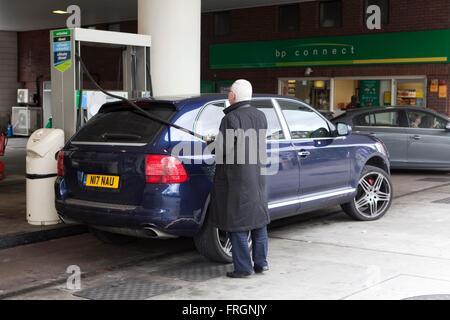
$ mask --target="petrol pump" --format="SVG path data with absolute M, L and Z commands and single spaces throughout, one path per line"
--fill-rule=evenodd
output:
M 51 67 L 52 125 L 53 129 L 40 129 L 30 137 L 27 146 L 27 219 L 30 224 L 44 226 L 60 223 L 55 207 L 54 183 L 57 178 L 57 167 L 56 154 L 63 148 L 65 143 L 94 116 L 98 113 L 101 106 L 105 103 L 119 99 L 134 99 L 144 97 L 151 97 L 150 55 L 151 41 L 150 36 L 90 29 L 75 28 L 50 31 Z M 96 84 L 96 80 L 89 71 L 83 60 L 83 53 L 90 47 L 103 47 L 109 49 L 117 49 L 121 51 L 121 56 L 117 63 L 121 65 L 121 75 L 122 91 L 112 92 L 104 90 L 98 85 L 95 90 L 84 90 L 84 77 Z M 99 55 L 95 57 L 98 61 L 102 61 L 103 56 Z
M 115 99 L 98 90 L 87 90 L 83 87 L 85 75 L 85 71 L 83 62 L 84 52 L 91 47 L 122 49 L 122 55 L 117 63 L 121 64 L 121 75 L 123 87 L 121 91 L 111 91 L 113 95 L 128 99 L 148 97 L 152 96 L 150 61 L 151 37 L 146 35 L 97 30 L 93 29 L 74 28 L 50 31 L 51 61 L 52 113 L 53 128 L 63 129 L 66 141 L 72 137 L 87 121 L 97 113 L 101 105 Z M 95 58 L 101 60 L 102 55 Z

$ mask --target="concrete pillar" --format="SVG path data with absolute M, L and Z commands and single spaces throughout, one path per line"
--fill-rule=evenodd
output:
M 201 0 L 138 0 L 138 33 L 152 36 L 151 62 L 153 86 L 155 96 L 195 94 L 200 94 L 201 48 Z

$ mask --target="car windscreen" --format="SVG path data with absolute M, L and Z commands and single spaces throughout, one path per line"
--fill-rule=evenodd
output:
M 164 125 L 154 120 L 150 119 L 138 111 L 128 106 L 114 106 L 102 111 L 94 117 L 77 133 L 72 141 L 77 142 L 136 143 L 150 143 Z M 154 103 L 149 106 L 144 108 L 146 112 L 161 119 L 168 121 L 175 115 L 176 109 L 174 105 L 161 103 L 159 104 Z

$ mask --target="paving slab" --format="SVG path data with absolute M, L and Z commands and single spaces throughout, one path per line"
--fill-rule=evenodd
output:
M 396 199 L 390 211 L 382 220 L 374 222 L 354 222 L 336 208 L 316 213 L 317 217 L 306 221 L 292 218 L 275 223 L 270 229 L 269 272 L 262 275 L 255 275 L 248 279 L 229 279 L 224 276 L 193 280 L 173 274 L 175 269 L 180 274 L 199 260 L 199 254 L 191 247 L 188 251 L 162 257 L 148 254 L 149 259 L 134 263 L 128 254 L 134 255 L 132 250 L 127 253 L 116 247 L 107 247 L 85 238 L 82 246 L 86 252 L 64 240 L 55 240 L 52 245 L 54 252 L 45 259 L 39 257 L 39 252 L 50 249 L 43 244 L 27 252 L 21 251 L 23 256 L 0 269 L 0 273 L 7 271 L 11 280 L 9 286 L 14 286 L 16 281 L 23 281 L 23 285 L 30 285 L 30 279 L 24 281 L 11 270 L 17 265 L 22 266 L 19 270 L 26 270 L 24 266 L 32 264 L 36 266 L 35 280 L 43 271 L 46 278 L 63 273 L 62 266 L 80 263 L 83 269 L 90 268 L 99 259 L 104 262 L 91 268 L 103 271 L 82 278 L 82 290 L 94 288 L 138 277 L 150 283 L 155 282 L 181 288 L 175 291 L 149 298 L 155 300 L 205 300 L 214 299 L 241 300 L 290 299 L 294 300 L 383 299 L 406 299 L 423 295 L 450 295 L 450 242 L 448 235 L 450 224 L 450 205 L 434 202 L 450 196 L 450 186 L 443 183 L 424 181 L 426 190 L 413 193 Z M 13 299 L 84 299 L 75 296 L 76 292 L 69 290 L 63 282 L 19 295 L 8 297 Z M 401 187 L 406 192 L 406 185 L 423 178 L 419 174 L 399 177 Z M 172 242 L 160 242 L 151 249 L 154 254 L 166 251 Z M 117 270 L 101 266 L 112 265 L 125 258 L 130 259 L 130 264 Z M 48 261 L 56 262 L 57 269 L 45 270 Z M 174 247 L 188 243 L 187 239 L 181 239 Z M 17 253 L 17 249 L 11 249 L 10 254 Z M 75 253 L 72 259 L 65 255 Z M 0 250 L 0 267 L 3 256 Z
M 192 250 L 192 241 L 180 240 L 154 241 L 142 240 L 132 244 L 121 246 L 108 245 L 101 242 L 89 234 L 77 236 L 3 250 L 0 250 L 0 299 L 17 292 L 26 291 L 31 288 L 43 286 L 57 282 L 65 283 L 69 277 L 67 273 L 68 267 L 73 266 L 79 267 L 83 275 L 105 273 L 115 268 L 130 264 L 134 265 L 143 260 L 150 259 L 188 250 Z

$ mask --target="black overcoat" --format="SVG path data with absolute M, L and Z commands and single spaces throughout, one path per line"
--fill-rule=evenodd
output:
M 270 223 L 265 176 L 262 172 L 265 160 L 261 155 L 267 156 L 266 134 L 268 126 L 265 114 L 254 107 L 248 101 L 232 105 L 224 111 L 226 115 L 222 121 L 216 147 L 216 169 L 211 201 L 211 212 L 213 224 L 222 231 L 231 232 L 242 232 L 262 228 Z M 249 145 L 249 138 L 244 138 L 236 132 L 247 132 L 252 129 L 259 134 L 254 134 L 257 138 L 256 155 L 257 160 L 255 163 L 255 141 L 252 141 L 253 147 Z M 237 163 L 240 147 L 245 143 L 245 159 L 244 164 L 241 157 L 240 164 Z M 232 128 L 237 134 L 233 137 L 227 134 L 227 128 L 229 133 Z M 223 151 L 217 151 L 221 146 Z

